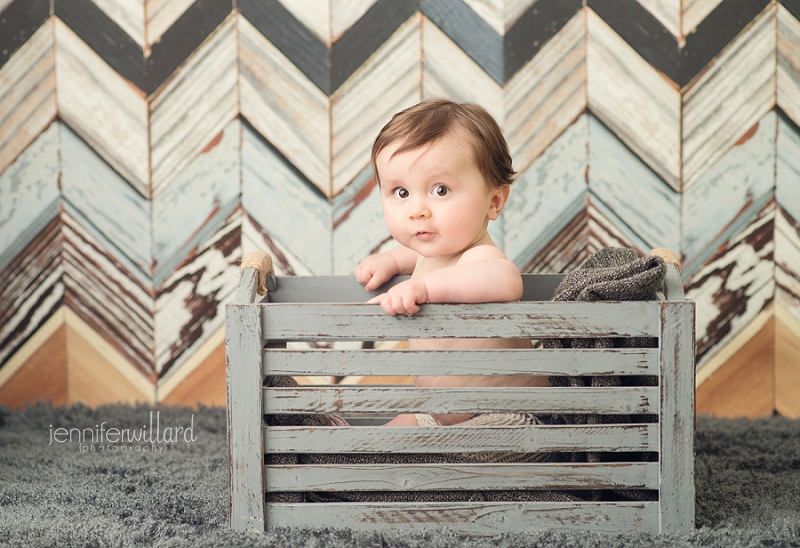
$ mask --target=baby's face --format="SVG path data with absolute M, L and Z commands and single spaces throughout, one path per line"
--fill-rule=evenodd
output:
M 392 143 L 381 151 L 376 158 L 376 166 L 380 175 L 382 204 L 387 226 L 392 236 L 401 244 L 428 258 L 457 255 L 478 244 L 491 242 L 487 232 L 488 221 L 496 219 L 508 195 L 508 187 L 500 188 L 487 184 L 475 163 L 471 146 L 466 135 L 456 129 L 434 143 L 392 156 L 403 142 Z

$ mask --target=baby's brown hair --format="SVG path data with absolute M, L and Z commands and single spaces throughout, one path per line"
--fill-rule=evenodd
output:
M 380 184 L 376 163 L 377 156 L 384 148 L 401 139 L 405 141 L 393 154 L 410 151 L 434 142 L 446 135 L 458 125 L 465 130 L 470 139 L 477 168 L 488 182 L 496 186 L 509 185 L 513 183 L 515 172 L 512 167 L 512 161 L 507 144 L 500 128 L 492 116 L 482 107 L 473 103 L 458 103 L 444 99 L 431 99 L 419 103 L 395 114 L 379 133 L 373 145 L 371 157 L 371 162 L 378 184 Z

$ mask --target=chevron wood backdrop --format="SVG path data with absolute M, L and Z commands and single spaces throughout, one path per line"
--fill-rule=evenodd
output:
M 480 102 L 497 118 L 506 133 L 519 175 L 505 213 L 490 229 L 507 254 L 523 271 L 568 271 L 602 246 L 669 247 L 681 253 L 688 296 L 697 302 L 698 409 L 700 413 L 800 416 L 800 0 L 0 0 L 0 355 L 0 403 L 11 407 L 38 400 L 94 405 L 117 401 L 186 404 L 225 404 L 223 307 L 236 287 L 239 259 L 254 248 L 270 250 L 281 274 L 348 274 L 365 255 L 390 245 L 367 156 L 376 133 L 393 113 L 424 98 L 439 96 Z

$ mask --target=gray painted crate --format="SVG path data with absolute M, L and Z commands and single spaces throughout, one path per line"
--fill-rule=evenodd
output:
M 363 304 L 370 296 L 351 276 L 274 278 L 267 301 L 256 300 L 256 271 L 244 270 L 234 302 L 226 307 L 226 327 L 231 528 L 259 532 L 270 526 L 348 527 L 364 530 L 388 527 L 420 530 L 441 525 L 472 534 L 547 528 L 588 528 L 615 532 L 623 530 L 678 533 L 693 530 L 695 515 L 694 458 L 694 303 L 685 300 L 678 270 L 669 264 L 662 300 L 647 302 L 548 302 L 561 275 L 524 275 L 525 291 L 522 302 L 472 305 L 425 305 L 415 317 L 390 317 L 377 306 Z M 265 427 L 264 413 L 338 413 L 350 417 L 390 417 L 398 413 L 514 412 L 520 410 L 536 413 L 653 414 L 657 423 L 438 428 L 383 428 L 368 420 L 349 427 Z M 503 375 L 520 373 L 546 375 L 655 375 L 659 386 L 540 388 L 418 388 L 406 386 L 345 386 L 282 388 L 263 388 L 265 375 L 425 375 L 472 374 Z M 658 500 L 650 502 L 272 503 L 265 503 L 267 492 L 447 490 L 548 489 L 648 489 L 658 492 Z M 657 452 L 658 462 L 413 464 L 265 465 L 265 453 L 345 453 L 374 452 L 429 453 L 482 451 Z M 285 348 L 288 341 L 374 341 L 445 337 L 642 337 L 658 338 L 657 348 L 618 349 L 377 350 Z

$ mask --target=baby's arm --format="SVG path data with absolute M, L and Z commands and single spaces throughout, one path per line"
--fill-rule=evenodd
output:
M 462 303 L 507 302 L 520 300 L 522 293 L 522 279 L 516 266 L 504 256 L 500 250 L 492 246 L 480 246 L 465 252 L 456 265 L 429 272 L 396 285 L 386 293 L 372 299 L 368 302 L 380 304 L 385 312 L 392 315 L 402 314 L 412 315 L 419 310 L 419 304 L 428 303 Z
M 372 291 L 376 289 L 395 275 L 413 274 L 417 259 L 417 253 L 407 248 L 401 246 L 384 253 L 371 255 L 364 259 L 355 269 L 357 281 L 365 286 L 365 290 Z

